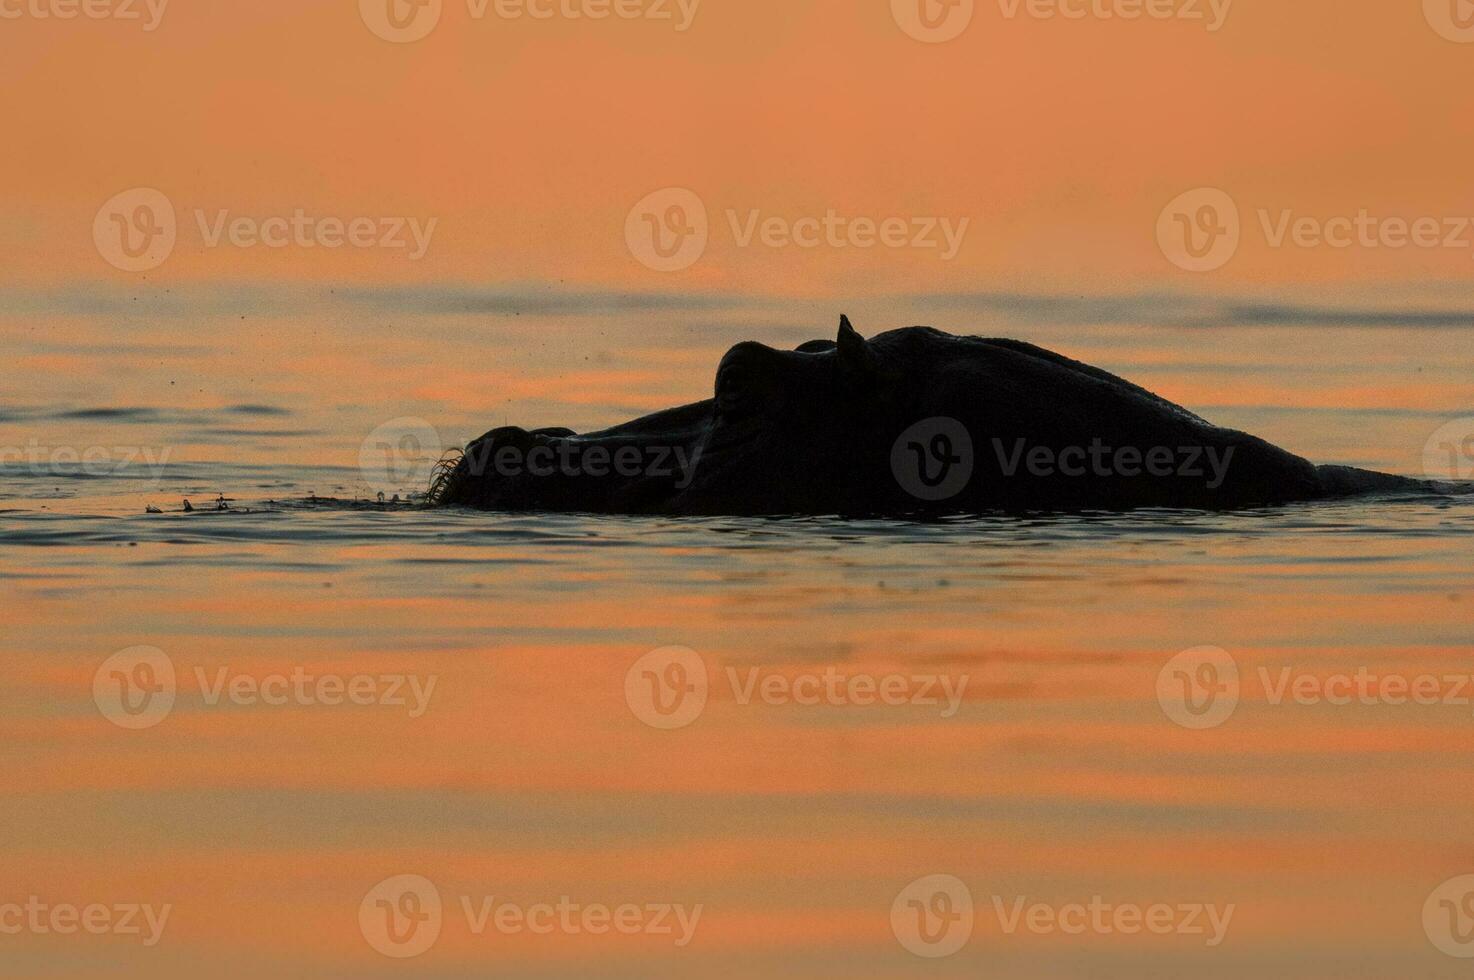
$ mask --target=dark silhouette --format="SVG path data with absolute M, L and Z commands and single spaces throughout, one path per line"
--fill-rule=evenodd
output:
M 1428 482 L 1309 462 L 1248 434 L 1220 427 L 1119 377 L 1024 342 L 954 336 L 924 326 L 898 329 L 865 341 L 844 317 L 836 342 L 813 341 L 786 352 L 748 341 L 731 348 L 717 370 L 714 398 L 581 436 L 565 429 L 496 428 L 441 465 L 429 495 L 431 502 L 493 510 L 685 515 L 804 515 L 901 516 L 972 513 L 1107 510 L 1159 507 L 1219 510 L 1383 492 L 1434 490 Z

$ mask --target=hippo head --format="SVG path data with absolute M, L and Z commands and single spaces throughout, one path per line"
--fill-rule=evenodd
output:
M 435 502 L 489 509 L 684 514 L 803 514 L 859 512 L 873 509 L 877 479 L 884 496 L 897 491 L 888 473 L 900 377 L 895 365 L 886 365 L 885 352 L 897 345 L 868 342 L 843 317 L 836 341 L 813 340 L 789 352 L 751 341 L 735 345 L 722 359 L 715 374 L 714 398 L 661 412 L 598 432 L 579 435 L 565 429 L 497 428 L 471 443 L 459 459 L 444 466 L 431 495 Z

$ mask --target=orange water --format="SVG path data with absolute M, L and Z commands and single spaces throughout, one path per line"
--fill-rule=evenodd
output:
M 499 423 L 595 425 L 706 394 L 719 352 L 740 338 L 788 344 L 830 332 L 830 306 L 420 316 L 387 309 L 385 302 L 252 297 L 142 312 L 11 312 L 0 329 L 15 360 L 0 417 L 0 446 L 167 448 L 164 469 L 6 465 L 0 510 L 0 577 L 4 591 L 0 901 L 170 905 L 162 938 L 0 932 L 0 962 L 11 977 L 572 977 L 576 976 L 1463 977 L 1468 967 L 1429 942 L 1423 905 L 1440 882 L 1474 871 L 1471 705 L 1272 703 L 1264 682 L 1281 674 L 1471 675 L 1473 508 L 1455 499 L 1361 501 L 1222 516 L 1172 514 L 962 521 L 933 525 L 523 517 L 306 505 L 305 496 L 371 497 L 379 481 L 359 468 L 359 445 L 383 421 L 422 417 L 448 446 Z M 900 302 L 848 310 L 871 329 L 921 318 L 950 329 L 1021 336 L 1122 373 L 1219 421 L 1247 428 L 1314 458 L 1418 473 L 1429 435 L 1474 407 L 1474 350 L 1463 330 L 1193 324 L 1028 322 L 990 310 L 930 309 L 909 317 Z M 1222 943 L 1191 935 L 1006 930 L 994 904 L 1087 902 L 1234 905 Z M 460 904 L 559 902 L 586 905 L 677 903 L 702 910 L 692 937 L 473 929 Z M 419 718 L 406 705 L 209 704 L 198 679 L 233 676 L 401 674 L 436 684 Z M 934 676 L 964 690 L 960 705 L 741 702 L 727 671 L 743 678 Z M 405 873 L 428 878 L 444 902 L 439 939 L 417 959 L 393 960 L 372 949 L 358 912 L 370 888 Z M 944 960 L 915 957 L 898 942 L 891 904 L 911 881 L 939 873 L 962 880 L 974 902 L 971 940 Z M 1174 655 L 1207 644 L 1233 657 L 1243 682 L 1236 710 L 1221 726 L 1194 731 L 1172 722 L 1158 698 L 1158 677 Z M 94 702 L 93 678 L 107 657 L 142 644 L 163 652 L 179 675 L 173 709 L 151 728 L 121 729 Z M 626 676 L 640 657 L 670 645 L 692 649 L 711 678 L 706 708 L 683 729 L 651 728 L 632 706 Z M 225 493 L 232 512 L 177 512 Z M 350 369 L 316 370 L 325 348 Z M 74 367 L 60 380 L 45 371 L 61 357 Z

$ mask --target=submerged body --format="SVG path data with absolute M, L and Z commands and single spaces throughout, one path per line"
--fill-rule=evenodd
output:
M 749 342 L 733 347 L 719 364 L 714 397 L 583 436 L 564 429 L 499 428 L 479 438 L 440 473 L 430 494 L 433 502 L 494 510 L 683 515 L 809 515 L 898 516 L 1164 507 L 1219 510 L 1348 496 L 1362 492 L 1430 489 L 1424 482 L 1343 467 L 1318 466 L 1249 434 L 1220 427 L 1119 377 L 1020 341 L 954 336 L 924 326 L 894 330 L 866 341 L 844 319 L 836 342 L 814 341 L 788 352 Z

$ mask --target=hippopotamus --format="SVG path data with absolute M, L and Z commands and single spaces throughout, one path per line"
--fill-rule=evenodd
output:
M 562 428 L 497 427 L 442 462 L 428 496 L 432 503 L 490 510 L 672 515 L 909 517 L 959 514 L 1091 511 L 1167 508 L 1217 511 L 1327 499 L 1377 491 L 1429 490 L 1426 482 L 1339 466 L 1319 466 L 1254 436 L 1214 425 L 1188 410 L 1113 374 L 1023 341 L 952 335 L 929 327 L 902 327 L 865 340 L 843 316 L 836 341 L 816 340 L 785 351 L 751 341 L 737 344 L 719 361 L 713 397 L 584 435 Z

